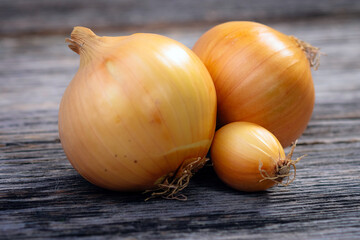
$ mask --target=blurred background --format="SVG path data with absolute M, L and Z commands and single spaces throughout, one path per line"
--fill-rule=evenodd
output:
M 239 0 L 203 0 L 199 1 L 189 0 L 145 0 L 141 1 L 129 0 L 62 0 L 58 1 L 52 0 L 0 0 L 0 36 L 15 36 L 33 34 L 68 34 L 73 26 L 80 25 L 97 30 L 115 31 L 132 29 L 140 31 L 149 31 L 160 28 L 207 25 L 231 20 L 276 21 L 282 20 L 293 21 L 300 19 L 316 18 L 329 16 L 348 17 L 360 15 L 360 1 L 352 0 L 271 0 L 253 0 L 249 1 Z

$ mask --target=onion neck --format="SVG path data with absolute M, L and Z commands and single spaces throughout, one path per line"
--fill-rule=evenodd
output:
M 65 41 L 69 44 L 69 48 L 75 52 L 80 55 L 80 65 L 84 65 L 86 64 L 93 59 L 94 59 L 98 58 L 95 56 L 101 56 L 101 54 L 96 54 L 101 52 L 98 52 L 102 42 L 100 37 L 93 33 L 90 29 L 83 27 L 78 26 L 73 28 L 73 30 L 71 34 L 71 39 L 67 38 Z
M 289 36 L 290 38 L 291 39 L 296 42 L 296 43 L 306 55 L 310 65 L 311 68 L 312 66 L 314 70 L 317 70 L 320 64 L 320 57 L 322 54 L 319 48 L 315 47 L 308 43 L 297 38 L 293 36 Z

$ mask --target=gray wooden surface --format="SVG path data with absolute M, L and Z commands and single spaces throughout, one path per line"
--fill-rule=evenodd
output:
M 260 193 L 243 193 L 230 189 L 218 180 L 211 167 L 205 167 L 192 180 L 185 192 L 189 199 L 185 202 L 156 199 L 146 202 L 142 194 L 110 192 L 93 186 L 80 177 L 67 160 L 59 142 L 57 126 L 57 111 L 62 94 L 75 73 L 79 63 L 79 57 L 68 49 L 63 39 L 71 33 L 62 34 L 69 27 L 66 22 L 57 35 L 55 31 L 42 30 L 18 27 L 14 31 L 0 23 L 0 135 L 0 239 L 165 239 L 360 239 L 360 17 L 356 14 L 359 8 L 358 2 L 351 6 L 349 1 L 329 1 L 329 5 L 347 2 L 347 12 L 340 14 L 342 10 L 323 7 L 327 13 L 314 18 L 306 18 L 307 14 L 299 14 L 297 18 L 288 19 L 285 13 L 278 18 L 261 21 L 287 34 L 294 35 L 321 48 L 328 55 L 321 59 L 321 68 L 313 74 L 316 91 L 316 104 L 312 118 L 306 131 L 300 140 L 294 156 L 309 155 L 298 164 L 298 177 L 289 187 L 275 187 Z M 188 17 L 195 25 L 179 24 L 149 27 L 151 31 L 171 37 L 191 47 L 199 36 L 221 18 L 197 24 L 197 17 Z M 121 28 L 117 25 L 110 28 L 98 28 L 97 34 L 116 35 L 131 34 L 139 29 L 135 25 L 131 28 Z M 0 6 L 6 6 L 10 9 L 26 8 L 26 1 L 1 1 Z M 16 27 L 16 19 L 10 16 L 6 21 L 2 15 L 0 22 L 10 22 Z M 141 31 L 146 31 L 146 27 L 140 26 Z M 73 2 L 79 5 L 84 4 L 80 1 Z M 150 5 L 140 5 L 152 9 Z

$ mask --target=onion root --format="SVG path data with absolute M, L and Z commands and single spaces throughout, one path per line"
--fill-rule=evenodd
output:
M 260 182 L 267 180 L 270 180 L 274 182 L 283 186 L 287 186 L 289 185 L 295 180 L 296 176 L 296 164 L 303 158 L 307 156 L 308 155 L 303 155 L 295 160 L 291 159 L 296 146 L 296 141 L 292 146 L 290 151 L 286 157 L 286 158 L 281 160 L 276 164 L 275 175 L 274 177 L 270 176 L 268 172 L 263 169 L 262 168 L 263 164 L 260 160 L 259 163 L 259 171 L 261 175 L 264 178 L 259 181 Z M 288 179 L 285 183 L 281 182 L 286 178 Z M 291 168 L 293 168 L 293 172 L 291 172 Z M 290 176 L 293 175 L 293 177 Z
M 182 165 L 174 172 L 167 175 L 159 179 L 160 183 L 156 184 L 156 188 L 152 190 L 148 190 L 144 191 L 145 194 L 150 193 L 152 194 L 149 197 L 144 200 L 146 201 L 152 199 L 152 198 L 161 197 L 165 199 L 184 201 L 188 198 L 183 194 L 178 193 L 187 187 L 192 176 L 200 169 L 205 165 L 209 158 L 204 157 L 204 158 L 199 157 L 191 161 L 184 161 Z

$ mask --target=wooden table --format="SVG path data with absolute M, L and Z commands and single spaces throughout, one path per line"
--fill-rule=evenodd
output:
M 260 20 L 257 16 L 256 2 L 249 4 L 251 8 L 246 17 L 235 17 L 231 7 L 215 9 L 212 18 L 207 21 L 199 21 L 192 12 L 188 18 L 169 13 L 170 24 L 161 24 L 161 15 L 157 20 L 141 26 L 141 19 L 124 29 L 120 24 L 106 24 L 97 17 L 79 17 L 83 21 L 88 20 L 96 28 L 99 35 L 127 35 L 137 31 L 151 31 L 171 37 L 191 47 L 198 37 L 217 22 L 233 19 L 247 19 L 260 21 L 290 35 L 294 35 L 319 47 L 328 55 L 322 57 L 320 69 L 313 73 L 316 92 L 316 104 L 312 118 L 306 131 L 299 141 L 294 156 L 309 155 L 298 164 L 297 179 L 288 187 L 275 187 L 260 193 L 242 193 L 226 187 L 216 176 L 211 167 L 205 167 L 193 178 L 189 186 L 184 192 L 188 198 L 186 202 L 172 200 L 156 199 L 145 202 L 143 194 L 110 192 L 96 187 L 84 180 L 71 166 L 64 154 L 58 136 L 57 121 L 58 105 L 65 88 L 77 71 L 79 60 L 78 56 L 69 50 L 64 42 L 71 30 L 70 25 L 79 24 L 74 20 L 64 21 L 64 28 L 47 29 L 57 24 L 61 16 L 56 12 L 53 19 L 48 12 L 49 21 L 35 21 L 36 16 L 29 13 L 25 17 L 19 13 L 20 23 L 14 18 L 0 17 L 0 132 L 0 239 L 69 239 L 75 238 L 98 239 L 350 239 L 360 239 L 360 23 L 359 4 L 349 1 L 341 8 L 335 8 L 338 1 L 329 1 L 329 5 L 314 5 L 313 9 L 326 9 L 315 17 L 309 18 L 309 1 L 302 1 L 307 8 L 292 8 L 295 18 L 289 18 L 284 9 L 273 18 L 264 10 Z M 7 7 L 16 15 L 20 9 L 32 9 L 23 1 L 3 1 L 0 6 Z M 179 23 L 175 16 L 198 24 L 190 25 L 185 21 Z M 165 1 L 155 1 L 155 6 L 147 7 L 152 9 Z M 9 21 L 15 28 L 2 25 Z M 79 10 L 82 1 L 74 1 Z M 34 28 L 26 27 L 33 20 Z M 246 13 L 245 9 L 238 7 L 240 13 Z M 274 6 L 282 4 L 274 0 Z M 206 5 L 205 10 L 215 6 Z M 135 13 L 143 8 L 134 8 Z M 95 5 L 88 4 L 95 9 Z

